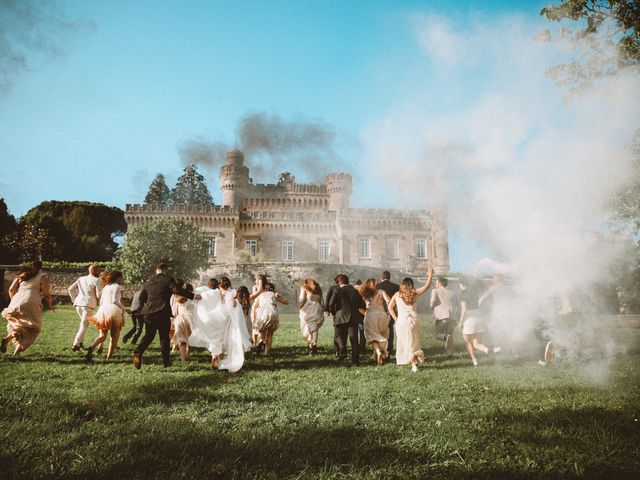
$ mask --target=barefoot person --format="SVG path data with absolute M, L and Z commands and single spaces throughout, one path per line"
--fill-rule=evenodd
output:
M 256 320 L 255 324 L 264 342 L 265 348 L 264 352 L 266 356 L 270 356 L 274 332 L 279 328 L 279 316 L 277 306 L 278 302 L 286 305 L 289 303 L 286 299 L 275 292 L 275 287 L 273 283 L 267 283 L 266 288 L 256 299 L 253 305 L 252 310 L 253 316 Z
M 8 342 L 11 341 L 14 345 L 13 357 L 17 357 L 29 347 L 37 338 L 41 329 L 43 308 L 42 303 L 43 296 L 50 310 L 55 311 L 50 292 L 48 278 L 42 273 L 42 262 L 37 260 L 32 262 L 30 266 L 20 272 L 13 281 L 9 289 L 9 293 L 11 300 L 9 306 L 2 311 L 2 315 L 7 321 L 7 337 L 3 338 L 0 344 L 0 352 L 6 353 Z
M 417 298 L 426 292 L 430 287 L 432 279 L 433 273 L 432 267 L 428 267 L 428 277 L 423 286 L 417 289 L 414 286 L 414 281 L 410 278 L 405 278 L 402 282 L 400 286 L 399 292 L 394 295 L 388 306 L 389 312 L 392 316 L 396 315 L 394 309 L 397 305 L 397 315 L 395 318 L 396 334 L 397 338 L 396 361 L 397 365 L 404 365 L 411 364 L 411 369 L 414 373 L 418 371 L 417 364 L 424 362 L 424 353 L 420 347 L 420 320 L 416 311 L 416 306 Z
M 459 287 L 461 291 L 459 299 L 460 301 L 460 318 L 458 326 L 462 332 L 466 347 L 474 366 L 478 366 L 477 359 L 475 353 L 476 350 L 488 354 L 490 349 L 482 343 L 482 338 L 485 328 L 481 313 L 478 307 L 478 296 L 476 290 L 468 288 L 467 280 L 462 276 L 459 281 Z
M 389 315 L 385 309 L 390 299 L 384 290 L 379 289 L 376 279 L 370 278 L 364 284 L 361 293 L 367 305 L 364 318 L 364 332 L 367 343 L 372 345 L 374 352 L 374 359 L 379 366 L 383 364 L 388 343 L 389 331 Z
M 101 273 L 100 269 L 96 264 L 89 267 L 88 275 L 79 278 L 67 289 L 80 319 L 79 327 L 73 342 L 72 351 L 78 351 L 82 348 L 87 328 L 89 324 L 87 318 L 92 315 L 98 303 L 98 299 L 102 288 L 102 283 L 99 278 Z
M 142 365 L 142 357 L 145 351 L 155 338 L 156 332 L 159 332 L 164 367 L 170 367 L 170 350 L 169 337 L 171 310 L 170 301 L 171 295 L 176 293 L 189 299 L 201 300 L 200 294 L 194 294 L 176 285 L 176 280 L 168 275 L 168 264 L 160 263 L 156 266 L 155 275 L 145 282 L 140 299 L 143 304 L 142 312 L 146 328 L 145 334 L 135 352 L 132 360 L 135 368 L 140 369 Z
M 308 278 L 304 280 L 300 290 L 298 305 L 299 307 L 300 326 L 302 335 L 306 342 L 309 350 L 314 354 L 317 354 L 317 346 L 318 332 L 324 321 L 324 306 L 322 289 L 318 283 L 312 278 Z
M 174 334 L 171 340 L 171 344 L 177 347 L 180 353 L 181 360 L 184 361 L 190 356 L 189 343 L 189 339 L 192 333 L 193 327 L 193 321 L 192 319 L 194 310 L 192 302 L 187 298 L 178 294 L 176 301 L 176 314 L 173 320 Z M 190 284 L 185 284 L 184 289 L 193 293 L 193 286 Z
M 118 271 L 114 271 L 105 274 L 103 281 L 105 285 L 100 296 L 100 305 L 95 315 L 88 317 L 88 322 L 96 327 L 99 331 L 99 335 L 87 350 L 86 358 L 88 362 L 92 361 L 94 349 L 101 347 L 110 331 L 111 335 L 107 356 L 107 360 L 111 358 L 117 346 L 121 330 L 124 325 L 124 315 L 127 310 L 121 303 L 122 295 L 122 286 L 124 279 L 122 272 Z

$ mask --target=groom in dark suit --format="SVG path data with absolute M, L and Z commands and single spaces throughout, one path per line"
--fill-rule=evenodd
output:
M 382 290 L 391 298 L 399 291 L 399 285 L 394 283 L 390 281 L 390 272 L 385 270 L 381 275 L 381 282 L 378 283 L 378 288 Z M 387 350 L 389 353 L 393 353 L 394 335 L 394 326 L 395 322 L 392 316 L 390 316 L 389 329 L 389 335 L 388 339 Z M 387 311 L 387 306 L 385 302 L 384 305 L 385 311 Z
M 156 266 L 156 274 L 146 282 L 140 294 L 141 314 L 144 319 L 146 330 L 145 334 L 134 353 L 133 361 L 135 368 L 140 369 L 142 364 L 142 356 L 147 347 L 151 344 L 155 337 L 156 331 L 159 332 L 163 362 L 165 367 L 170 366 L 170 352 L 169 335 L 171 319 L 171 311 L 170 300 L 173 293 L 191 299 L 201 300 L 201 296 L 183 289 L 181 285 L 177 285 L 174 278 L 168 276 L 168 266 L 162 262 Z
M 333 318 L 335 331 L 335 341 L 337 345 L 340 359 L 346 358 L 347 354 L 347 335 L 351 345 L 351 356 L 353 365 L 359 365 L 359 350 L 357 337 L 358 333 L 358 327 L 359 309 L 365 309 L 366 305 L 361 295 L 353 286 L 349 285 L 349 280 L 346 275 L 341 274 L 336 277 L 339 288 L 337 290 L 335 295 L 330 299 L 329 310 L 336 312 Z

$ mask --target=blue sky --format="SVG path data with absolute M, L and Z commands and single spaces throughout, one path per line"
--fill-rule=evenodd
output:
M 249 112 L 263 112 L 286 119 L 301 118 L 325 122 L 347 138 L 357 139 L 367 127 L 386 115 L 397 104 L 411 102 L 416 83 L 421 81 L 428 90 L 432 65 L 423 54 L 415 30 L 421 14 L 438 14 L 462 28 L 473 19 L 515 15 L 546 25 L 538 14 L 545 1 L 468 1 L 113 1 L 62 1 L 57 4 L 75 24 L 61 36 L 64 55 L 27 55 L 29 67 L 13 75 L 11 89 L 0 97 L 0 194 L 17 217 L 43 200 L 91 200 L 124 208 L 126 203 L 141 203 L 151 179 L 160 171 L 174 181 L 181 169 L 178 148 L 183 142 L 196 138 L 234 142 L 237 120 Z M 480 68 L 478 75 L 469 79 L 464 90 L 433 95 L 425 107 L 443 113 L 457 110 L 473 99 L 475 90 L 488 88 Z M 482 247 L 452 231 L 451 257 L 453 270 L 468 270 L 484 253 Z M 353 203 L 357 206 L 393 206 L 380 197 L 379 184 L 367 181 L 355 184 Z M 336 165 L 357 172 L 367 168 L 367 160 L 358 148 L 348 149 Z M 220 201 L 215 170 L 206 173 L 215 201 Z

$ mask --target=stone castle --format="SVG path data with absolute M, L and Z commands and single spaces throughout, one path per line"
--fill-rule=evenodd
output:
M 191 221 L 204 228 L 209 240 L 209 253 L 215 263 L 230 264 L 238 261 L 240 250 L 262 262 L 314 262 L 365 266 L 410 272 L 423 272 L 430 262 L 437 274 L 447 273 L 449 269 L 447 218 L 446 209 L 442 207 L 426 210 L 374 209 L 355 209 L 349 207 L 353 179 L 348 173 L 332 173 L 327 175 L 323 184 L 298 184 L 290 173 L 281 174 L 277 184 L 254 184 L 244 163 L 244 154 L 235 148 L 227 153 L 225 164 L 220 168 L 220 186 L 223 198 L 223 205 L 202 206 L 126 205 L 125 215 L 129 227 L 160 218 L 177 217 Z

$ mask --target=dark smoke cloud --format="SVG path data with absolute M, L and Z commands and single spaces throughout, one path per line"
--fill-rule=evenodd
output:
M 49 59 L 66 55 L 79 34 L 96 31 L 96 24 L 91 20 L 79 18 L 70 18 L 65 13 L 53 0 L 0 0 L 0 97 L 10 92 L 17 78 L 24 72 L 34 68 L 40 63 Z
M 326 123 L 299 118 L 286 120 L 279 116 L 262 113 L 249 113 L 239 120 L 237 126 L 237 146 L 245 155 L 245 163 L 251 170 L 251 176 L 258 181 L 273 182 L 280 172 L 289 171 L 309 181 L 321 181 L 325 174 L 334 171 L 349 171 L 350 167 L 344 160 L 345 151 L 354 149 L 355 142 L 348 143 L 345 136 Z M 178 148 L 183 165 L 194 163 L 207 168 L 217 168 L 224 162 L 227 151 L 233 148 L 233 144 L 196 138 L 185 142 Z
M 229 149 L 228 145 L 222 142 L 210 142 L 201 138 L 189 140 L 182 143 L 178 149 L 179 155 L 184 166 L 194 164 L 204 167 L 208 169 L 221 165 L 224 160 Z

